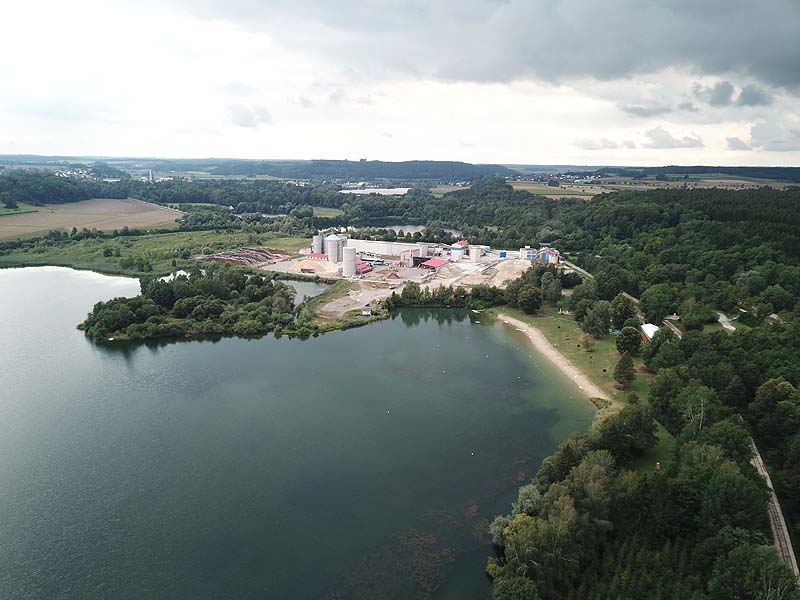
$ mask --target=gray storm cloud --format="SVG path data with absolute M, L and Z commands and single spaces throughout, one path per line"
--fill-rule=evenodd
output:
M 341 62 L 371 77 L 382 72 L 401 72 L 418 77 L 472 81 L 505 81 L 532 78 L 558 82 L 576 78 L 616 79 L 670 67 L 686 68 L 702 74 L 738 73 L 770 85 L 800 91 L 800 46 L 797 42 L 800 7 L 798 0 L 600 0 L 590 3 L 580 0 L 442 0 L 435 2 L 413 0 L 399 4 L 392 0 L 304 0 L 230 0 L 222 4 L 213 0 L 170 0 L 172 5 L 200 16 L 225 19 L 245 29 L 265 30 L 288 47 L 301 48 Z M 724 103 L 726 90 L 720 88 L 717 100 Z

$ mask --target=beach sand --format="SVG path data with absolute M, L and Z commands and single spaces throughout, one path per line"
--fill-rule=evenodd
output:
M 573 381 L 584 394 L 591 398 L 600 398 L 613 403 L 617 401 L 611 399 L 608 394 L 595 384 L 581 371 L 567 360 L 546 338 L 538 329 L 529 324 L 501 313 L 497 317 L 504 323 L 514 327 L 525 335 L 536 349 L 563 372 L 569 379 Z

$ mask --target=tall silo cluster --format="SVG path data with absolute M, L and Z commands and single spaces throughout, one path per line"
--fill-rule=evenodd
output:
M 324 238 L 324 250 L 328 257 L 328 261 L 338 263 L 342 261 L 342 253 L 344 246 L 344 238 L 335 234 L 331 234 Z
M 344 247 L 342 253 L 342 273 L 344 277 L 354 277 L 356 273 L 356 249 L 353 247 Z

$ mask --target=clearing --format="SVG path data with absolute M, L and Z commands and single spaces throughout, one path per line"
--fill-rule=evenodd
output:
M 316 217 L 325 217 L 329 218 L 341 216 L 345 213 L 342 209 L 327 207 L 322 207 L 314 206 L 313 209 L 313 215 Z
M 4 215 L 0 222 L 0 239 L 15 239 L 44 234 L 51 230 L 61 230 L 75 227 L 108 231 L 125 227 L 134 228 L 150 228 L 167 225 L 175 222 L 183 212 L 134 199 L 90 199 L 76 202 L 41 206 L 34 212 Z

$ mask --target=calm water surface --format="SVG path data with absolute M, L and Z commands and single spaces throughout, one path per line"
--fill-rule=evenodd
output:
M 481 315 L 455 311 L 406 310 L 387 322 L 305 341 L 282 339 L 200 341 L 150 345 L 96 346 L 74 328 L 96 301 L 138 292 L 138 281 L 55 268 L 0 270 L 0 411 L 0 598 L 175 599 L 306 598 L 486 598 L 488 587 L 482 568 L 491 551 L 485 533 L 488 519 L 507 508 L 514 490 L 569 431 L 586 429 L 594 412 L 567 381 L 543 361 L 533 362 L 517 333 L 498 324 L 474 323 Z

